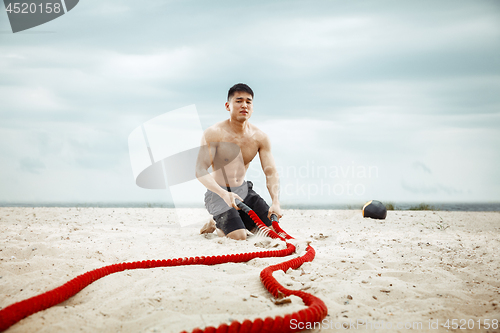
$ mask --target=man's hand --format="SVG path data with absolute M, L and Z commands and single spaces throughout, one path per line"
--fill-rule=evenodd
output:
M 220 196 L 229 207 L 232 207 L 238 210 L 240 210 L 235 201 L 236 198 L 242 202 L 243 202 L 243 199 L 237 194 L 232 192 L 224 191 L 224 193 Z
M 271 219 L 271 215 L 274 214 L 278 217 L 278 220 L 283 216 L 281 210 L 280 205 L 276 203 L 273 203 L 270 208 L 268 214 L 268 218 Z

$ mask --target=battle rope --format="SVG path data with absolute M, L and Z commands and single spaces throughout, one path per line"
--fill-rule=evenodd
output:
M 272 225 L 277 233 L 266 226 L 260 219 L 254 211 L 239 201 L 238 206 L 247 213 L 263 232 L 273 238 L 278 238 L 286 242 L 286 249 L 216 256 L 180 258 L 164 260 L 152 260 L 114 264 L 90 271 L 78 276 L 59 287 L 28 299 L 10 305 L 0 311 L 0 332 L 5 330 L 24 318 L 39 311 L 45 310 L 66 300 L 73 296 L 93 282 L 105 276 L 118 272 L 131 269 L 143 269 L 159 267 L 166 267 L 188 265 L 213 265 L 231 262 L 237 263 L 246 262 L 254 258 L 275 257 L 281 257 L 289 255 L 295 252 L 295 246 L 285 241 L 293 238 L 281 229 L 274 218 Z M 223 323 L 217 328 L 211 326 L 203 329 L 196 328 L 191 333 L 229 333 L 288 332 L 298 331 L 298 327 L 312 327 L 315 322 L 320 322 L 327 314 L 327 307 L 321 299 L 305 292 L 284 288 L 272 275 L 274 271 L 281 270 L 285 272 L 290 268 L 295 269 L 299 267 L 305 262 L 314 260 L 315 250 L 309 244 L 304 255 L 278 264 L 267 267 L 261 271 L 260 276 L 262 282 L 266 289 L 276 298 L 280 298 L 295 295 L 302 299 L 307 308 L 284 316 L 268 317 L 264 319 L 257 318 L 252 321 L 246 320 L 241 323 L 235 320 L 229 325 Z

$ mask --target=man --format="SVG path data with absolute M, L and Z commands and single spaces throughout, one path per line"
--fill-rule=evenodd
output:
M 246 240 L 247 230 L 256 232 L 256 225 L 237 205 L 236 200 L 240 200 L 253 209 L 258 216 L 266 225 L 271 226 L 270 216 L 275 213 L 278 218 L 282 217 L 279 199 L 279 178 L 271 151 L 270 141 L 267 135 L 249 122 L 251 116 L 253 112 L 253 90 L 245 84 L 239 83 L 229 89 L 227 101 L 224 106 L 229 113 L 229 118 L 210 127 L 204 132 L 196 167 L 196 175 L 201 183 L 208 189 L 205 195 L 205 204 L 209 213 L 213 215 L 213 219 L 201 229 L 201 233 L 210 233 L 217 229 L 218 236 L 225 236 L 238 240 Z M 258 153 L 266 179 L 266 184 L 272 200 L 270 208 L 266 203 L 252 188 L 253 184 L 244 180 L 245 175 L 251 162 Z M 212 174 L 207 171 L 212 166 Z

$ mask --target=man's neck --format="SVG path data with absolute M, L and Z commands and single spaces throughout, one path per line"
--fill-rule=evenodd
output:
M 242 134 L 247 130 L 248 126 L 248 121 L 246 120 L 243 122 L 241 122 L 237 120 L 229 118 L 229 121 L 228 119 L 230 129 L 235 133 L 240 134 Z

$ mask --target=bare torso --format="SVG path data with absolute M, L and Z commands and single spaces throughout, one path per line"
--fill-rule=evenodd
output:
M 269 137 L 255 126 L 248 122 L 253 112 L 253 93 L 249 87 L 241 83 L 232 87 L 228 93 L 228 100 L 224 105 L 229 114 L 229 119 L 216 124 L 210 127 L 204 132 L 196 164 L 196 177 L 208 190 L 217 194 L 225 203 L 229 207 L 239 210 L 238 201 L 245 201 L 240 195 L 232 191 L 229 187 L 237 187 L 243 184 L 245 176 L 251 162 L 258 153 L 263 171 L 266 177 L 266 185 L 273 202 L 268 211 L 268 219 L 274 213 L 278 218 L 282 216 L 279 201 L 279 177 L 271 151 L 271 146 Z M 234 239 L 246 239 L 246 228 L 240 228 L 225 235 Z M 209 226 L 215 228 L 216 224 L 208 222 Z M 211 165 L 212 173 L 207 173 Z M 222 236 L 226 233 L 221 231 Z
M 231 187 L 240 186 L 243 182 L 250 163 L 255 157 L 259 151 L 264 134 L 258 128 L 253 125 L 248 123 L 247 129 L 240 133 L 235 133 L 229 125 L 229 121 L 227 120 L 211 126 L 210 134 L 207 139 L 212 154 L 212 176 L 219 185 L 224 187 L 229 186 Z

